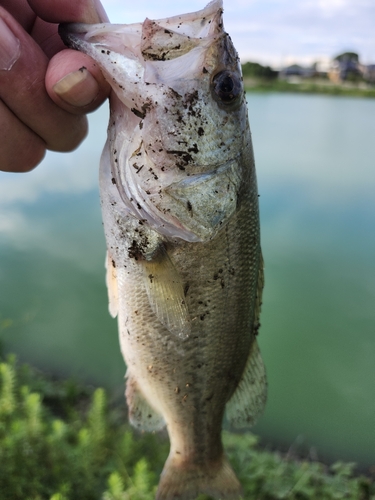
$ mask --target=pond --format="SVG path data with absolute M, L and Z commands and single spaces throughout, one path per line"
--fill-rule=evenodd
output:
M 267 367 L 269 382 L 269 398 L 265 414 L 254 429 L 266 443 L 288 444 L 293 447 L 303 445 L 319 458 L 352 460 L 366 467 L 375 462 L 375 100 L 368 99 L 270 93 L 248 95 L 249 113 L 254 145 L 260 194 L 262 243 L 266 267 L 266 283 L 259 341 Z M 97 183 L 99 158 L 106 134 L 107 111 L 105 106 L 90 117 L 90 135 L 82 146 L 72 154 L 48 153 L 42 165 L 28 175 L 0 173 L 0 341 L 5 352 L 15 352 L 20 359 L 57 375 L 69 375 L 122 392 L 125 368 L 118 346 L 116 321 L 109 317 L 104 279 L 105 243 L 102 228 Z

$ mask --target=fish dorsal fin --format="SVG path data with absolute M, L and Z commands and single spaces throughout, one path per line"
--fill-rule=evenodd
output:
M 267 385 L 265 369 L 259 348 L 256 340 L 254 340 L 241 380 L 235 392 L 226 405 L 226 416 L 230 424 L 236 428 L 241 428 L 253 426 L 257 419 L 263 412 L 267 397 Z
M 150 260 L 142 260 L 145 287 L 151 307 L 161 323 L 172 333 L 182 338 L 188 338 L 191 328 L 191 323 L 181 278 L 173 263 L 170 259 L 164 246 L 160 245 L 157 254 Z
M 109 304 L 109 311 L 112 317 L 116 317 L 118 313 L 118 294 L 117 277 L 117 273 L 114 261 L 110 257 L 107 251 L 105 263 L 106 271 L 106 282 L 108 294 Z
M 128 371 L 127 376 L 126 393 L 126 397 L 129 413 L 129 422 L 135 427 L 140 430 L 149 432 L 158 431 L 165 427 L 165 423 L 163 417 L 150 405 L 141 392 L 135 379 Z

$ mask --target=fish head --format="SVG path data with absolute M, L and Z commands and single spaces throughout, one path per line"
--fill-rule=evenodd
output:
M 246 104 L 239 59 L 229 35 L 224 31 L 222 1 L 215 0 L 199 12 L 158 20 L 146 19 L 143 23 L 124 25 L 102 24 L 93 25 L 77 24 L 62 25 L 60 32 L 66 44 L 84 52 L 95 59 L 112 88 L 107 152 L 102 161 L 110 164 L 111 173 L 125 207 L 135 217 L 147 221 L 152 228 L 164 236 L 192 242 L 204 242 L 213 238 L 225 225 L 236 211 L 241 186 L 245 174 L 241 155 L 249 139 Z

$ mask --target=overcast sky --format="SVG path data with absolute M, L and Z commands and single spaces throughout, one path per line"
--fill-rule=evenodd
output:
M 375 0 L 224 0 L 224 20 L 225 28 L 232 38 L 243 62 L 250 60 L 279 67 L 294 62 L 309 64 L 317 60 L 326 61 L 338 54 L 347 50 L 359 52 L 361 62 L 366 64 L 375 63 Z M 112 23 L 130 23 L 143 21 L 145 17 L 156 19 L 198 10 L 206 5 L 206 0 L 191 0 L 187 1 L 169 0 L 158 1 L 152 0 L 102 0 Z

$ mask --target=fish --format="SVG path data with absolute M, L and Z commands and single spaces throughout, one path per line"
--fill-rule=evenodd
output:
M 200 11 L 157 20 L 146 19 L 143 23 L 119 25 L 109 23 L 60 25 L 60 35 L 66 44 L 91 56 L 99 66 L 111 87 L 108 136 L 100 162 L 100 190 L 102 214 L 107 247 L 106 278 L 111 316 L 117 317 L 121 350 L 126 364 L 126 400 L 131 424 L 141 431 L 157 431 L 166 427 L 170 440 L 170 451 L 160 478 L 155 500 L 194 500 L 201 492 L 217 499 L 232 500 L 242 497 L 241 485 L 224 452 L 221 433 L 224 421 L 232 428 L 249 428 L 264 410 L 267 394 L 267 378 L 257 340 L 264 279 L 264 268 L 260 243 L 258 193 L 253 150 L 239 57 L 223 25 L 223 2 L 214 0 Z

